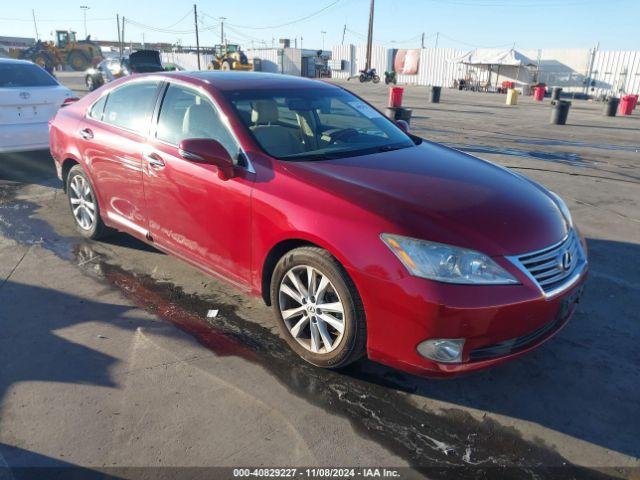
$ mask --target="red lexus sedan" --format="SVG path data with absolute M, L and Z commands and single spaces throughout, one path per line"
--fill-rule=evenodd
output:
M 539 184 L 499 166 L 409 134 L 357 96 L 328 83 L 280 75 L 240 72 L 185 72 L 141 75 L 113 82 L 60 111 L 51 123 L 50 146 L 79 233 L 95 240 L 113 229 L 126 232 L 262 299 L 274 309 L 283 338 L 306 362 L 336 369 L 364 356 L 400 369 L 429 376 L 448 376 L 485 368 L 526 353 L 550 338 L 570 319 L 580 296 L 587 273 L 586 247 L 562 199 Z

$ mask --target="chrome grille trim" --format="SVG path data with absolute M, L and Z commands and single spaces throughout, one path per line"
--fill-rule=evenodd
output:
M 506 257 L 530 278 L 547 298 L 554 296 L 568 289 L 576 283 L 586 268 L 587 261 L 579 239 L 575 231 L 571 230 L 563 240 L 555 244 L 540 250 L 520 255 Z M 568 252 L 570 254 L 572 261 L 568 269 L 563 268 L 561 256 Z

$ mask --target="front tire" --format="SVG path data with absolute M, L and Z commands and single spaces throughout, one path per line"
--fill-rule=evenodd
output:
M 307 362 L 322 368 L 339 368 L 347 365 L 364 356 L 366 347 L 366 325 L 364 311 L 360 298 L 354 284 L 344 269 L 334 257 L 325 250 L 315 247 L 302 247 L 290 251 L 281 258 L 274 270 L 271 283 L 271 301 L 282 337 L 295 352 Z
M 374 75 L 372 79 L 372 80 L 374 84 L 378 84 L 380 81 L 380 77 L 378 75 Z
M 101 219 L 99 205 L 93 187 L 86 174 L 80 165 L 75 165 L 70 171 L 67 177 L 67 193 L 69 204 L 76 228 L 83 237 L 91 239 L 99 239 L 106 235 L 108 229 Z

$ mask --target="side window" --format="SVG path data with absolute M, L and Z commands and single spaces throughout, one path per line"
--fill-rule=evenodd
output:
M 96 103 L 94 103 L 89 112 L 89 117 L 98 120 L 102 120 L 103 113 L 104 109 L 108 96 L 109 95 L 105 95 L 99 99 Z
M 177 146 L 182 140 L 192 138 L 208 138 L 217 140 L 225 147 L 233 159 L 237 160 L 239 148 L 235 140 L 220 118 L 215 109 L 208 99 L 196 91 L 175 85 L 170 84 L 164 96 L 158 121 L 156 138 Z
M 138 82 L 127 84 L 113 91 L 108 95 L 108 99 L 104 110 L 103 121 L 107 123 L 134 131 L 143 135 L 147 133 L 150 118 L 152 114 L 155 103 L 158 86 L 158 82 Z

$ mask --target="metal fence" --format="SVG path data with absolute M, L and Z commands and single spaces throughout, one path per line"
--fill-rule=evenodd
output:
M 503 68 L 499 77 L 494 71 L 491 78 L 492 82 L 514 81 L 520 88 L 533 81 L 542 82 L 550 86 L 561 86 L 568 92 L 581 92 L 596 96 L 613 94 L 640 93 L 640 51 L 604 51 L 593 49 L 557 49 L 522 50 L 523 54 L 535 61 L 536 66 L 528 69 Z M 489 72 L 480 68 L 470 68 L 454 61 L 467 52 L 452 48 L 427 48 L 420 51 L 420 61 L 418 71 L 415 75 L 398 75 L 399 84 L 430 85 L 450 87 L 456 79 L 471 77 L 478 82 L 489 82 Z M 342 69 L 332 68 L 332 78 L 344 79 L 357 74 L 365 65 L 366 45 L 339 45 L 332 48 L 332 65 L 342 65 Z M 374 45 L 372 52 L 372 67 L 377 69 L 380 74 L 392 68 L 394 49 Z

